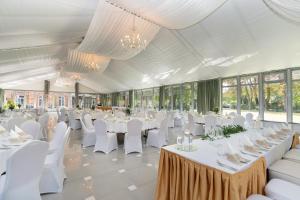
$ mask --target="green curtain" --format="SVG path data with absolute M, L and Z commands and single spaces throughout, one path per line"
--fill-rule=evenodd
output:
M 164 86 L 160 86 L 159 89 L 159 110 L 163 109 L 163 98 L 164 90 Z
M 116 93 L 112 93 L 112 106 L 118 106 L 119 100 L 119 92 L 114 92 Z
M 4 90 L 0 88 L 0 107 L 2 107 L 4 102 Z
M 132 108 L 133 108 L 133 90 L 129 90 L 129 107 Z
M 198 82 L 197 93 L 197 111 L 202 113 L 205 114 L 209 111 L 213 111 L 215 107 L 216 108 L 219 108 L 220 104 L 220 94 L 219 79 L 214 79 L 212 80 L 200 81 Z

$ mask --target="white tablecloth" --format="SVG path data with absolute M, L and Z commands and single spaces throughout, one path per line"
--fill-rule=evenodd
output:
M 223 167 L 217 164 L 217 159 L 219 158 L 218 153 L 218 146 L 224 144 L 227 140 L 235 149 L 239 149 L 239 136 L 242 134 L 252 134 L 247 132 L 248 133 L 242 133 L 236 134 L 227 139 L 223 139 L 212 141 L 203 140 L 199 139 L 193 141 L 193 145 L 197 146 L 197 151 L 192 152 L 188 152 L 182 151 L 176 149 L 176 145 L 172 145 L 164 147 L 163 148 L 171 152 L 178 154 L 191 160 L 205 165 L 219 169 L 225 171 L 229 173 L 234 173 L 233 171 Z M 267 162 L 267 167 L 275 161 L 281 159 L 286 152 L 288 151 L 292 144 L 293 136 L 291 135 L 278 145 L 272 147 L 272 149 L 267 152 L 265 152 L 260 156 L 264 156 Z M 242 156 L 252 161 L 246 165 L 240 166 L 234 166 L 240 171 L 245 169 L 251 165 L 257 158 L 247 155 L 242 154 Z

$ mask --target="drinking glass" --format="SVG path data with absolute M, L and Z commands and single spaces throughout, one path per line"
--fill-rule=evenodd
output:
M 177 139 L 177 145 L 178 145 L 180 150 L 182 150 L 183 142 L 183 137 L 182 136 L 178 136 Z

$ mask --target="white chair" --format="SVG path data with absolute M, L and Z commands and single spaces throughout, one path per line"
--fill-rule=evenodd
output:
M 162 112 L 158 112 L 156 115 L 155 120 L 155 127 L 158 128 L 159 128 L 162 120 L 166 118 L 166 113 L 161 111 Z
M 49 152 L 52 151 L 57 151 L 61 146 L 63 142 L 63 139 L 67 129 L 67 126 L 65 122 L 61 122 L 57 124 L 54 130 L 53 138 L 52 139 L 49 143 Z
M 283 159 L 289 160 L 295 162 L 300 163 L 300 150 L 298 149 L 292 149 L 286 153 L 283 157 Z
M 115 114 L 116 117 L 120 118 L 124 118 L 126 116 L 124 112 L 122 111 L 117 111 Z
M 245 117 L 245 128 L 254 128 L 254 126 L 255 122 L 253 118 L 253 114 L 251 113 L 247 113 Z
M 143 125 L 141 121 L 136 119 L 132 119 L 134 120 L 130 120 L 127 124 L 127 127 L 128 133 L 125 134 L 124 145 L 125 150 L 125 154 L 127 154 L 133 152 L 138 152 L 142 153 L 142 144 L 141 135 L 142 127 Z
M 17 116 L 11 119 L 7 122 L 7 129 L 8 131 L 13 130 L 14 130 L 15 126 L 21 127 L 20 126 L 25 120 L 26 122 L 25 118 L 24 118 L 20 116 Z
M 211 115 L 207 115 L 204 117 L 205 125 L 205 133 L 206 135 L 210 133 L 213 130 L 217 128 L 217 118 L 215 116 Z
M 40 134 L 40 130 L 41 128 L 39 123 L 35 121 L 31 120 L 28 120 L 21 124 L 20 128 L 27 134 L 31 135 L 33 137 L 31 138 L 35 140 L 39 139 Z
M 267 197 L 262 195 L 255 194 L 250 196 L 246 199 L 249 200 L 273 200 Z
M 94 124 L 93 126 L 92 118 L 90 114 L 85 114 L 84 116 L 84 120 L 83 121 L 86 127 L 86 128 L 90 129 L 94 129 Z
M 107 132 L 107 128 L 106 123 L 102 120 L 97 120 L 94 122 L 96 138 L 96 143 L 94 148 L 94 152 L 99 151 L 101 151 L 107 154 L 112 151 L 118 148 L 117 139 L 116 133 L 111 133 Z
M 278 179 L 273 179 L 266 185 L 265 190 L 265 192 L 268 197 L 274 200 L 299 200 L 300 198 L 300 186 L 298 185 L 296 185 L 287 181 L 282 180 Z
M 6 175 L 0 176 L 0 200 L 41 200 L 39 188 L 39 183 L 42 172 L 46 154 L 47 154 L 48 146 L 47 142 L 37 141 L 30 141 L 13 151 L 7 161 L 7 170 Z
M 41 194 L 46 193 L 53 193 L 62 192 L 64 180 L 66 177 L 64 170 L 65 167 L 63 163 L 64 155 L 64 148 L 68 141 L 70 132 L 70 128 L 66 129 L 66 126 L 64 122 L 60 122 L 57 127 L 55 133 L 59 136 L 54 140 L 56 140 L 56 144 L 55 142 L 56 147 L 47 155 L 45 162 L 44 167 L 39 186 L 40 188 L 40 192 Z M 53 145 L 49 147 L 53 149 Z
M 85 124 L 81 118 L 80 119 L 80 120 L 83 132 L 82 146 L 84 147 L 93 146 L 95 145 L 96 141 L 95 129 L 94 128 L 92 129 L 88 129 L 85 125 Z
M 159 148 L 160 148 L 165 145 L 167 145 L 168 126 L 167 120 L 168 119 L 163 119 L 160 126 L 160 129 L 154 129 L 149 131 L 148 133 L 147 142 L 147 146 L 153 146 Z
M 48 137 L 48 127 L 49 115 L 48 113 L 44 113 L 44 114 L 40 116 L 38 121 L 40 124 L 40 128 L 41 128 L 40 132 L 40 136 L 38 137 L 47 139 Z
M 186 128 L 195 136 L 202 135 L 204 134 L 203 126 L 204 125 L 200 124 L 195 123 L 193 115 L 190 113 L 188 113 L 188 123 Z
M 230 112 L 228 115 L 232 117 L 236 117 L 237 115 L 237 113 L 235 112 Z
M 270 166 L 269 167 L 269 178 L 272 179 L 281 179 L 295 184 L 300 185 L 300 170 L 299 172 L 300 167 L 300 163 L 295 162 L 288 160 L 278 160 Z
M 80 129 L 81 127 L 80 121 L 75 118 L 75 115 L 73 111 L 71 111 L 73 110 L 69 111 L 68 116 L 69 120 L 69 124 L 70 128 L 72 128 L 74 130 Z
M 240 115 L 236 115 L 236 117 L 234 117 L 233 121 L 233 125 L 238 125 L 242 127 L 246 126 L 245 125 L 245 118 L 244 117 Z

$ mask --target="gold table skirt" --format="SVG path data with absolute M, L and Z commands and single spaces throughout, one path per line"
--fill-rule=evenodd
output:
M 163 149 L 161 149 L 159 166 L 156 189 L 155 198 L 157 200 L 245 200 L 252 194 L 263 194 L 266 183 L 266 160 L 262 157 L 256 161 L 246 170 L 232 174 L 192 161 L 181 156 Z

